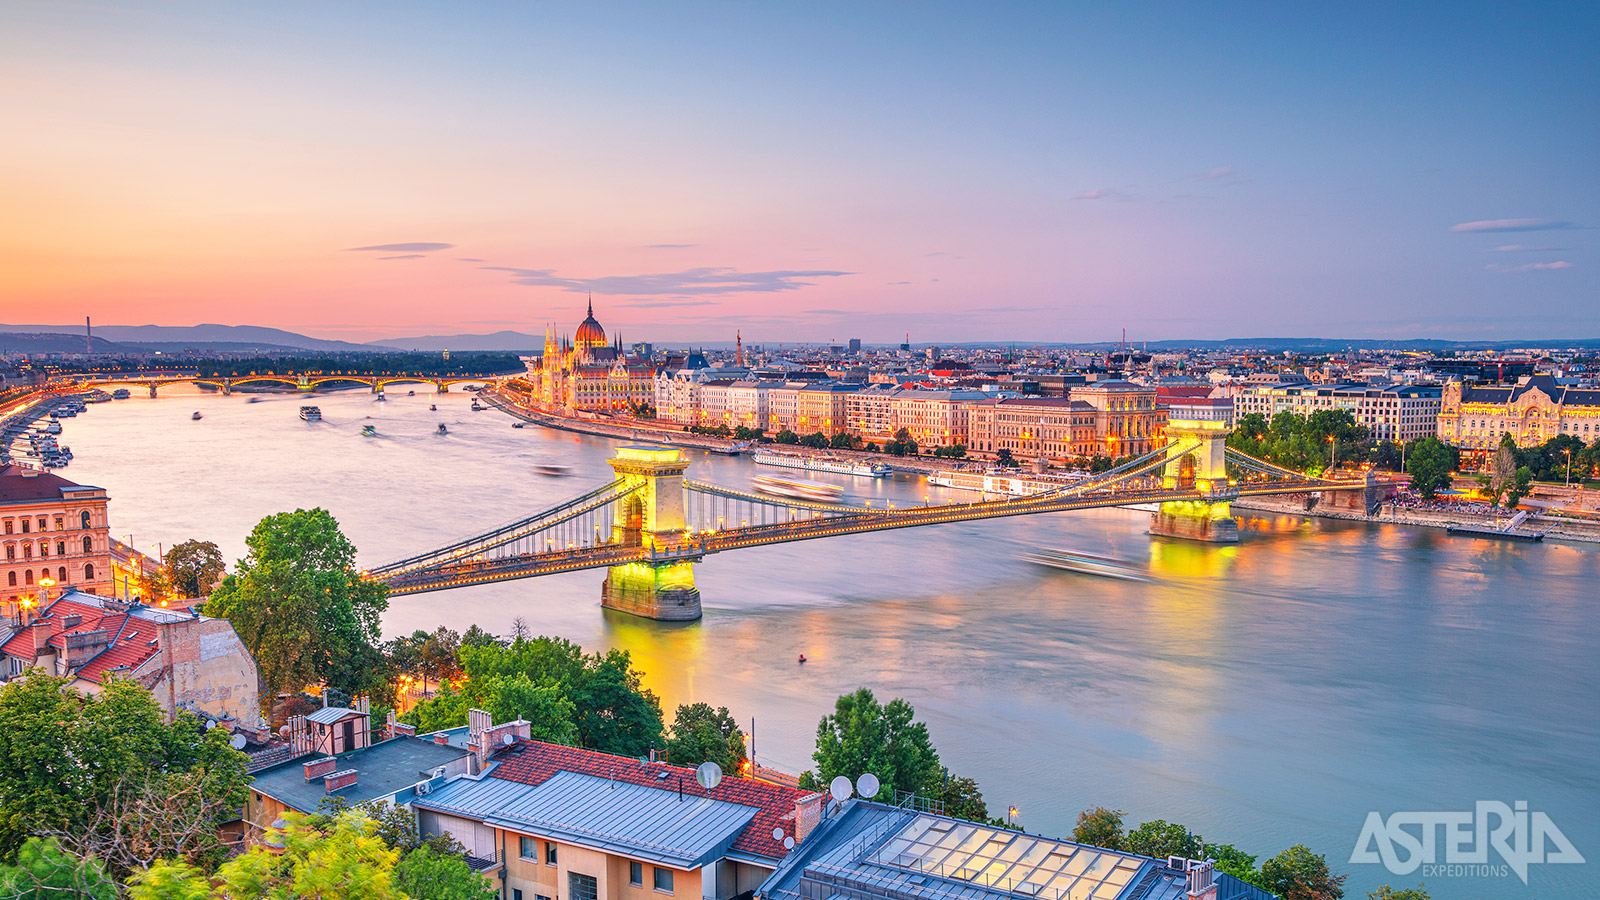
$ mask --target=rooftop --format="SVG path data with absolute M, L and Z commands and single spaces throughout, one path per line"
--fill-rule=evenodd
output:
M 780 840 L 773 840 L 773 829 L 781 827 L 793 834 L 792 820 L 796 799 L 810 795 L 806 791 L 733 776 L 725 777 L 719 786 L 709 791 L 699 786 L 693 769 L 661 764 L 642 763 L 634 759 L 552 744 L 526 740 L 494 756 L 500 762 L 492 774 L 494 778 L 534 785 L 538 785 L 563 772 L 575 772 L 624 783 L 658 788 L 670 786 L 675 797 L 680 780 L 686 797 L 712 799 L 754 808 L 758 811 L 739 833 L 732 845 L 733 849 L 769 859 L 781 858 L 785 853 Z
M 51 472 L 28 469 L 15 464 L 0 465 L 0 504 L 31 502 L 42 500 L 61 500 L 66 493 L 73 493 L 104 490 L 97 487 L 77 484 Z
M 563 840 L 689 870 L 721 858 L 759 810 L 748 805 L 678 793 L 674 783 L 669 789 L 563 771 L 535 786 L 496 777 L 456 780 L 414 801 L 416 807 L 472 818 L 497 827 Z
M 434 768 L 453 762 L 467 755 L 467 750 L 440 745 L 411 736 L 400 736 L 338 756 L 339 769 L 354 769 L 358 773 L 356 785 L 331 793 L 325 791 L 322 778 L 305 781 L 303 764 L 308 758 L 303 757 L 254 772 L 253 790 L 273 798 L 298 811 L 312 813 L 326 796 L 338 795 L 354 805 L 390 796 L 428 778 Z

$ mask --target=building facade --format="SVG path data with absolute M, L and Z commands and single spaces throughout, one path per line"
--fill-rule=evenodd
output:
M 1089 403 L 1062 398 L 1019 397 L 975 402 L 970 408 L 970 453 L 993 458 L 1006 449 L 1014 459 L 1031 461 L 1042 458 L 1057 465 L 1064 465 L 1073 460 L 1096 455 L 1095 409 Z
M 95 594 L 113 594 L 113 565 L 109 528 L 107 492 L 101 488 L 77 484 L 54 474 L 12 464 L 0 467 L 0 542 L 4 555 L 0 562 L 0 611 L 14 619 L 21 605 L 39 602 L 45 590 L 44 581 L 54 582 L 51 590 L 57 594 L 68 588 Z
M 1498 447 L 1502 434 L 1509 433 L 1519 446 L 1535 446 L 1563 434 L 1576 436 L 1588 444 L 1600 438 L 1600 390 L 1562 386 L 1549 376 L 1536 375 L 1522 377 L 1516 384 L 1481 387 L 1452 381 L 1444 386 L 1435 432 L 1441 440 L 1468 451 L 1491 451 Z
M 654 403 L 656 399 L 655 368 L 648 358 L 631 357 L 624 352 L 619 338 L 613 345 L 608 345 L 604 331 L 594 316 L 591 302 L 586 319 L 580 324 L 573 341 L 558 340 L 551 329 L 547 330 L 542 356 L 523 358 L 534 405 L 557 411 L 619 412 L 636 405 Z
M 1070 400 L 1083 402 L 1093 409 L 1096 449 L 1095 455 L 1117 458 L 1143 455 L 1157 449 L 1163 442 L 1166 412 L 1158 406 L 1156 389 L 1126 381 L 1113 380 L 1092 382 L 1071 387 L 1069 394 Z
M 1274 415 L 1288 411 L 1305 417 L 1319 411 L 1348 411 L 1359 425 L 1366 427 L 1372 440 L 1404 442 L 1434 435 L 1439 427 L 1441 408 L 1441 388 L 1428 385 L 1377 386 L 1342 384 L 1279 384 L 1249 386 L 1235 398 L 1236 415 L 1261 414 L 1270 423 Z

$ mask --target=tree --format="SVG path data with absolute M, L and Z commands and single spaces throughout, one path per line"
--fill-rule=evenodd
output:
M 1196 858 L 1201 855 L 1203 841 L 1200 835 L 1191 832 L 1183 825 L 1158 819 L 1141 825 L 1127 834 L 1122 848 L 1128 852 L 1163 859 L 1170 856 Z
M 570 746 L 578 744 L 577 709 L 558 686 L 549 682 L 536 684 L 525 674 L 519 673 L 510 677 L 498 679 L 489 694 L 486 706 L 496 722 L 507 722 L 520 718 L 530 722 L 530 735 L 532 739 Z
M 431 678 L 434 683 L 439 684 L 457 677 L 460 671 L 457 656 L 461 643 L 461 637 L 453 630 L 441 626 L 424 639 L 419 650 L 421 669 L 425 679 Z
M 1503 433 L 1500 441 L 1492 460 L 1488 488 L 1497 502 L 1512 485 L 1517 469 L 1517 448 L 1514 440 L 1509 433 Z
M 264 704 L 279 692 L 291 692 L 310 684 L 322 683 L 353 694 L 370 687 L 371 650 L 379 637 L 380 614 L 387 608 L 387 587 L 361 578 L 354 565 L 355 549 L 326 510 L 318 508 L 274 515 L 261 520 L 247 539 L 248 555 L 214 592 L 206 607 L 208 614 L 229 619 L 258 664 L 266 691 L 262 695 Z
M 820 431 L 817 431 L 800 438 L 799 443 L 804 446 L 814 449 L 826 449 L 829 445 L 829 438 Z
M 799 434 L 789 429 L 783 429 L 776 433 L 773 439 L 775 443 L 780 444 L 791 445 L 798 444 L 800 440 Z
M 1431 900 L 1431 894 L 1423 889 L 1424 885 L 1420 884 L 1416 888 L 1394 889 L 1387 885 L 1384 885 L 1367 893 L 1368 900 Z
M 229 746 L 226 729 L 202 729 L 194 716 L 183 712 L 170 723 L 150 693 L 130 679 L 111 679 L 97 695 L 84 697 L 70 687 L 70 680 L 35 672 L 0 689 L 0 859 L 12 859 L 29 834 L 53 834 L 81 857 L 97 854 L 115 877 L 161 856 L 180 855 L 198 864 L 209 864 L 220 851 L 215 825 L 247 798 L 245 756 Z
M 676 711 L 670 734 L 666 742 L 670 761 L 676 765 L 694 767 L 708 761 L 716 763 L 726 773 L 737 773 L 747 758 L 744 734 L 726 707 L 713 708 L 705 702 L 679 706 Z
M 1260 886 L 1261 880 L 1260 873 L 1255 864 L 1257 857 L 1246 853 L 1230 844 L 1207 845 L 1204 849 L 1204 856 L 1214 860 L 1216 870 L 1233 876 L 1253 885 Z
M 118 886 L 98 860 L 76 856 L 63 848 L 56 839 L 31 838 L 21 847 L 16 866 L 0 866 L 0 896 L 13 900 L 117 900 Z
M 941 773 L 934 776 L 923 792 L 942 803 L 946 814 L 952 817 L 977 822 L 990 822 L 988 808 L 978 783 L 970 777 L 945 776 Z
M 474 623 L 462 636 L 460 640 L 460 646 L 469 647 L 479 647 L 504 646 L 507 642 L 495 635 L 486 631 Z
M 1438 491 L 1451 485 L 1451 474 L 1459 464 L 1459 452 L 1434 436 L 1411 442 L 1407 449 L 1406 469 L 1411 475 L 1411 486 L 1427 500 L 1436 496 Z
M 283 844 L 280 852 L 262 843 L 222 865 L 210 879 L 197 868 L 180 862 L 164 861 L 130 879 L 131 900 L 189 900 L 193 898 L 217 898 L 221 900 L 245 900 L 251 898 L 315 898 L 319 900 L 406 900 L 407 895 L 398 887 L 395 870 L 400 855 L 376 836 L 376 822 L 353 810 L 337 817 L 326 831 L 310 825 L 302 814 L 291 811 L 285 814 L 286 826 L 269 831 L 269 838 Z
M 829 442 L 830 449 L 841 450 L 856 450 L 862 448 L 863 440 L 859 436 L 845 432 L 841 432 L 834 435 Z
M 421 847 L 407 854 L 395 868 L 396 884 L 405 895 L 430 900 L 497 900 L 499 892 L 490 881 L 471 869 L 462 856 L 437 853 L 428 847 Z
M 944 458 L 963 458 L 966 454 L 966 448 L 962 443 L 949 446 L 936 448 L 933 452 L 933 456 Z
M 1316 854 L 1303 844 L 1298 844 L 1285 850 L 1262 864 L 1260 887 L 1279 896 L 1283 900 L 1340 900 L 1344 895 L 1343 884 L 1348 876 L 1332 874 L 1324 856 Z
M 1505 505 L 1507 509 L 1515 509 L 1521 499 L 1529 493 L 1533 476 L 1531 468 L 1527 466 L 1521 466 L 1516 469 L 1506 492 Z
M 183 598 L 197 598 L 207 596 L 221 580 L 225 572 L 225 564 L 219 548 L 215 543 L 208 541 L 188 540 L 177 544 L 167 551 L 164 562 L 164 570 L 174 590 Z
M 1123 822 L 1124 811 L 1097 806 L 1080 812 L 1073 833 L 1073 840 L 1083 844 L 1114 850 L 1122 850 L 1125 838 Z
M 907 428 L 900 428 L 894 433 L 893 440 L 886 442 L 884 446 L 884 452 L 898 456 L 915 456 L 919 451 L 918 445 Z
M 854 781 L 868 771 L 878 777 L 882 786 L 880 797 L 893 801 L 896 792 L 923 792 L 939 772 L 939 761 L 924 723 L 914 721 L 914 708 L 905 700 L 899 698 L 881 706 L 870 690 L 864 687 L 837 699 L 834 713 L 823 717 L 818 726 L 816 747 L 813 758 L 817 765 L 818 779 L 824 785 L 841 774 Z
M 1019 464 L 1010 448 L 1001 447 L 996 454 L 996 462 L 1000 465 L 1006 467 L 1017 467 Z

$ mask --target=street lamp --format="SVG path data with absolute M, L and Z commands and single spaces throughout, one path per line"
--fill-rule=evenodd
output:
M 1566 486 L 1570 487 L 1571 466 L 1572 452 L 1571 448 L 1566 448 L 1564 451 L 1567 457 Z
M 58 582 L 46 575 L 39 579 L 38 583 L 41 589 L 41 607 L 48 605 L 48 590 Z
M 1336 443 L 1334 435 L 1329 435 L 1328 440 L 1330 447 L 1330 472 L 1335 466 Z

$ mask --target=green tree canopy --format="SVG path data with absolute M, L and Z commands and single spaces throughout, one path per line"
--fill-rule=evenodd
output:
M 854 781 L 861 775 L 869 772 L 877 776 L 882 786 L 879 797 L 893 800 L 896 791 L 928 793 L 940 777 L 940 764 L 925 724 L 914 721 L 915 709 L 902 698 L 880 705 L 871 690 L 864 687 L 837 699 L 834 712 L 820 720 L 814 757 L 819 781 L 824 785 L 842 774 Z
M 1367 893 L 1368 900 L 1431 900 L 1431 894 L 1423 889 L 1423 885 L 1419 884 L 1416 888 L 1395 889 L 1387 885 L 1384 885 Z
M 1412 478 L 1411 486 L 1425 498 L 1431 499 L 1442 489 L 1451 485 L 1451 475 L 1459 465 L 1459 451 L 1433 436 L 1409 443 L 1407 449 L 1405 465 Z
M 1183 825 L 1159 819 L 1139 825 L 1127 834 L 1122 847 L 1125 851 L 1161 859 L 1171 856 L 1179 856 L 1187 858 L 1199 858 L 1202 854 L 1203 841 L 1200 835 L 1191 832 Z
M 747 758 L 744 734 L 726 707 L 713 708 L 705 702 L 678 706 L 666 744 L 671 762 L 676 765 L 694 767 L 708 761 L 717 763 L 726 774 L 735 775 Z
M 496 900 L 501 894 L 490 881 L 472 869 L 460 855 L 440 854 L 425 846 L 406 854 L 395 868 L 397 886 L 408 896 L 430 900 Z
M 166 552 L 164 563 L 164 572 L 172 588 L 183 598 L 195 598 L 207 596 L 220 581 L 225 571 L 225 564 L 220 550 L 216 544 L 210 541 L 188 540 L 176 544 Z
M 228 618 L 256 659 L 265 686 L 264 703 L 279 692 L 292 692 L 318 682 L 352 695 L 373 694 L 389 681 L 382 665 L 374 672 L 380 615 L 387 608 L 387 587 L 361 578 L 355 567 L 355 549 L 328 511 L 318 508 L 274 515 L 261 520 L 247 539 L 248 554 L 215 591 L 207 605 L 208 614 Z
M 12 900 L 115 900 L 119 895 L 118 885 L 98 860 L 81 858 L 65 850 L 56 839 L 30 838 L 22 845 L 15 866 L 0 865 L 0 896 Z
M 1348 876 L 1332 874 L 1324 856 L 1316 854 L 1303 844 L 1297 844 L 1285 850 L 1262 864 L 1260 887 L 1279 896 L 1283 900 L 1340 900 L 1344 895 L 1343 884 Z
M 465 679 L 460 689 L 445 688 L 434 698 L 419 704 L 400 717 L 423 732 L 465 724 L 469 708 L 480 708 L 512 719 L 518 712 L 533 723 L 536 737 L 636 758 L 661 745 L 663 722 L 658 699 L 643 686 L 626 651 L 585 654 L 580 646 L 560 638 L 517 638 L 508 645 L 460 646 L 457 656 Z
M 1115 850 L 1123 850 L 1125 837 L 1123 822 L 1124 811 L 1098 806 L 1079 812 L 1072 839 L 1083 844 Z
M 175 854 L 203 864 L 220 850 L 215 830 L 219 816 L 243 803 L 247 795 L 244 755 L 230 747 L 225 729 L 204 730 L 195 717 L 184 712 L 170 723 L 149 692 L 131 680 L 112 679 L 94 696 L 81 696 L 65 680 L 37 671 L 0 689 L 0 859 L 11 860 L 29 834 L 51 832 L 66 836 L 74 846 L 96 851 L 118 877 L 153 854 Z

